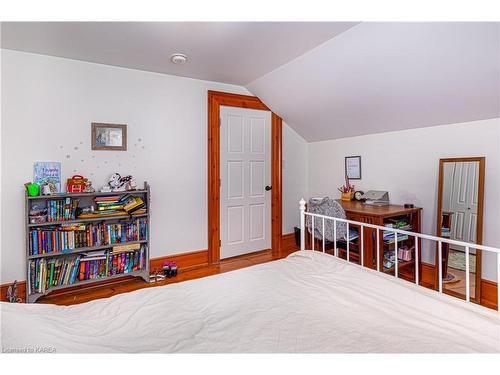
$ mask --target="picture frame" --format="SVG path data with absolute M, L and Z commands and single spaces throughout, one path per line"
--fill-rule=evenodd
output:
M 38 161 L 33 163 L 33 182 L 41 186 L 45 184 L 51 184 L 55 191 L 52 191 L 52 193 L 57 193 L 61 192 L 61 162 L 40 162 Z
M 345 176 L 350 180 L 360 180 L 362 175 L 361 174 L 361 156 L 349 156 L 345 157 Z
M 94 150 L 127 151 L 127 125 L 123 124 L 95 123 L 91 123 L 91 149 Z

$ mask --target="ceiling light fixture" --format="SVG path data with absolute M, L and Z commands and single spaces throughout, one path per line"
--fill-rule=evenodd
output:
M 186 62 L 187 62 L 187 56 L 184 54 L 178 53 L 174 53 L 176 54 L 171 55 L 170 60 L 172 63 L 177 64 L 182 64 Z

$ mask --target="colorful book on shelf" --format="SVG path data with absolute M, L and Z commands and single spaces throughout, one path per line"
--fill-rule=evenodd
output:
M 129 200 L 134 198 L 133 197 L 133 196 L 129 194 L 124 194 L 126 195 L 121 196 L 118 201 L 121 204 L 123 204 Z
M 126 244 L 112 247 L 112 253 L 118 253 L 131 251 L 140 249 L 141 245 L 139 243 L 136 243 L 132 244 Z
M 47 222 L 53 222 L 69 220 L 74 220 L 76 216 L 76 211 L 79 203 L 79 199 L 75 199 L 68 197 L 61 199 L 52 199 L 47 201 Z
M 30 277 L 29 278 L 30 284 L 28 288 L 30 294 L 37 293 L 45 293 L 46 290 L 54 286 L 67 285 L 72 284 L 76 281 L 77 271 L 79 267 L 80 256 L 75 257 L 70 259 L 39 259 L 30 261 L 29 264 Z
M 98 215 L 108 215 L 118 213 L 122 210 L 110 209 L 102 209 L 104 210 L 99 210 L 95 212 L 94 213 Z
M 123 205 L 125 211 L 130 214 L 140 209 L 145 207 L 145 203 L 144 202 L 140 197 L 136 197 L 130 196 L 130 198 L 125 201 Z
M 395 242 L 395 236 L 390 236 L 386 238 L 384 235 L 384 242 L 387 244 L 394 244 Z M 404 241 L 408 239 L 409 238 L 408 235 L 404 234 L 398 234 L 397 239 L 398 237 L 398 243 L 402 241 Z
M 121 205 L 121 204 L 118 200 L 115 200 L 111 201 L 96 201 L 96 204 L 99 206 L 104 206 L 102 207 L 113 205 Z
M 95 214 L 100 215 L 106 215 L 115 214 L 123 211 L 123 205 L 119 201 L 121 196 L 106 196 L 104 197 L 96 197 L 95 200 L 96 206 L 96 210 Z
M 129 252 L 114 253 L 110 251 L 106 251 L 104 256 L 91 256 L 86 258 L 82 258 L 80 262 L 78 277 L 79 281 L 108 277 L 119 274 L 124 274 L 146 268 L 145 257 L 146 246 L 142 245 L 139 249 L 127 251 Z
M 112 196 L 98 196 L 93 199 L 97 202 L 117 201 L 121 200 L 120 199 L 120 196 L 116 195 Z
M 99 211 L 114 210 L 123 210 L 123 205 L 115 204 L 111 204 L 109 205 L 101 205 L 97 207 L 98 212 Z

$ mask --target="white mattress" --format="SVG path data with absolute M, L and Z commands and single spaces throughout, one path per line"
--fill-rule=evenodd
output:
M 485 309 L 467 306 L 464 302 L 417 287 L 409 283 L 352 265 L 322 253 L 306 251 L 295 253 L 285 259 L 201 279 L 142 290 L 68 307 L 38 304 L 1 304 L 1 335 L 3 348 L 22 348 L 53 347 L 58 352 L 348 352 L 500 352 L 500 325 L 498 315 Z

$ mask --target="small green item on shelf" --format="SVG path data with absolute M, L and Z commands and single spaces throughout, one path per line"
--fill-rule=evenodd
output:
M 29 196 L 38 196 L 40 193 L 40 187 L 38 184 L 34 183 L 27 183 L 25 184 Z

